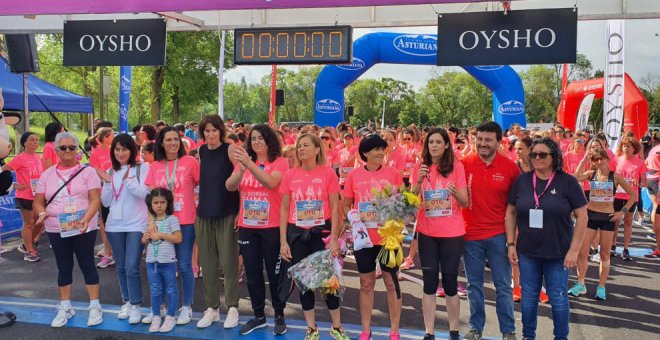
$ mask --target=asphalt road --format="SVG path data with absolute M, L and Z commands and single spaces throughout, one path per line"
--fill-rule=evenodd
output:
M 597 282 L 597 264 L 590 263 L 587 284 L 589 294 L 580 298 L 571 298 L 571 318 L 570 339 L 657 339 L 660 332 L 660 261 L 639 257 L 630 262 L 625 262 L 618 258 L 612 259 L 612 268 L 608 285 L 608 300 L 598 301 L 592 298 Z M 21 254 L 14 250 L 3 254 L 0 264 L 0 302 L 5 298 L 47 299 L 56 301 L 58 297 L 56 282 L 57 273 L 53 256 L 44 237 L 41 247 L 43 258 L 39 263 L 24 262 Z M 78 328 L 51 329 L 47 326 L 29 323 L 19 323 L 9 328 L 0 329 L 0 339 L 106 339 L 151 339 L 157 336 Z M 416 334 L 424 328 L 421 313 L 421 299 L 422 287 L 418 282 L 421 278 L 421 270 L 413 269 L 405 273 L 418 280 L 406 280 L 401 283 L 404 302 L 401 324 L 402 329 L 414 330 L 411 334 Z M 345 267 L 346 283 L 347 287 L 342 304 L 342 321 L 346 324 L 359 324 L 358 295 L 359 282 L 354 262 L 349 257 Z M 113 267 L 99 270 L 102 288 L 101 302 L 105 305 L 121 305 L 121 299 Z M 494 289 L 491 283 L 486 284 L 486 305 L 487 319 L 484 335 L 495 338 L 500 336 L 495 312 Z M 373 312 L 373 326 L 387 327 L 389 323 L 383 283 L 379 282 L 376 288 L 376 300 Z M 552 325 L 550 304 L 542 304 L 539 309 L 538 339 L 552 339 Z M 654 244 L 647 229 L 635 225 L 632 247 L 649 249 Z M 295 291 L 286 309 L 286 318 L 292 320 L 304 320 L 297 295 Z M 81 274 L 75 269 L 72 301 L 87 301 Z M 436 330 L 446 332 L 448 327 L 447 317 L 442 298 L 438 298 Z M 244 282 L 241 286 L 241 299 L 239 309 L 242 316 L 249 316 L 251 311 L 247 289 Z M 461 298 L 461 332 L 467 331 L 468 308 L 467 299 Z M 201 313 L 204 309 L 201 294 L 201 279 L 197 279 L 194 310 Z M 321 300 L 317 298 L 317 318 L 321 321 L 329 321 L 329 316 Z M 517 334 L 521 335 L 520 306 L 516 304 Z M 143 278 L 143 289 L 147 302 L 148 290 L 146 274 Z M 272 310 L 268 306 L 266 314 L 272 317 Z M 11 248 L 13 244 L 4 243 L 2 247 Z M 489 270 L 485 279 L 490 282 Z M 222 307 L 220 312 L 225 313 L 227 308 Z M 463 275 L 459 280 L 466 282 Z M 571 283 L 575 280 L 572 274 Z

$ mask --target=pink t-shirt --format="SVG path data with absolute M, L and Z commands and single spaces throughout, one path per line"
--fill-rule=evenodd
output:
M 641 176 L 647 172 L 648 170 L 643 161 L 634 155 L 631 159 L 627 159 L 625 155 L 616 158 L 617 167 L 616 168 L 616 173 L 617 173 L 632 186 L 634 192 L 638 192 Z M 615 198 L 628 200 L 631 197 L 619 186 L 615 194 Z
M 400 147 L 404 155 L 404 161 L 403 178 L 410 178 L 411 173 L 414 166 L 417 161 L 421 156 L 421 150 L 415 143 L 410 147 L 404 145 Z
M 149 173 L 144 183 L 150 187 L 162 187 L 172 190 L 167 181 L 172 181 L 165 176 L 168 174 L 173 180 L 174 188 L 173 192 L 174 196 L 174 214 L 179 220 L 181 225 L 188 225 L 194 223 L 196 215 L 194 188 L 199 183 L 200 173 L 199 164 L 196 159 L 190 156 L 184 156 L 177 161 L 176 172 L 174 174 L 174 167 L 175 161 L 156 161 L 151 164 Z M 166 163 L 167 164 L 167 174 L 166 172 Z
M 16 173 L 17 181 L 20 184 L 28 185 L 26 189 L 16 191 L 15 197 L 28 200 L 34 200 L 34 192 L 36 192 L 37 184 L 40 177 L 43 172 L 43 164 L 41 158 L 36 154 L 31 155 L 23 152 L 12 159 L 8 164 Z
M 112 167 L 112 164 L 110 156 L 110 149 L 105 149 L 98 147 L 92 149 L 90 156 L 89 164 L 95 168 L 99 169 L 103 171 L 106 171 Z
M 46 160 L 50 160 L 52 166 L 58 164 L 59 160 L 58 156 L 55 149 L 54 144 L 53 142 L 46 142 L 44 146 L 42 152 L 42 158 L 44 162 L 44 166 Z
M 429 170 L 429 176 L 422 182 L 420 195 L 422 199 L 422 203 L 418 212 L 417 221 L 417 230 L 424 235 L 434 237 L 456 237 L 465 235 L 465 226 L 461 209 L 456 200 L 446 189 L 449 182 L 453 182 L 457 189 L 462 189 L 467 187 L 465 172 L 463 164 L 459 161 L 454 161 L 454 171 L 446 178 L 438 173 L 438 166 L 434 163 Z M 417 183 L 418 173 L 421 163 L 417 163 L 414 167 L 411 178 L 411 183 Z
M 339 152 L 340 165 L 339 172 L 340 177 L 339 180 L 340 185 L 344 185 L 347 175 L 353 170 L 355 165 L 355 161 L 354 157 L 360 157 L 357 155 L 358 147 L 354 146 L 351 148 L 345 148 L 340 151 Z
M 284 139 L 285 145 L 295 145 L 296 141 L 296 136 L 292 134 L 285 134 Z
M 565 153 L 567 152 L 569 148 L 573 141 L 570 139 L 565 139 L 561 141 L 560 146 L 561 151 Z
M 324 222 L 332 217 L 332 213 L 329 201 L 329 195 L 334 194 L 339 192 L 339 186 L 338 179 L 334 170 L 326 166 L 318 166 L 310 171 L 297 167 L 289 170 L 282 179 L 279 190 L 280 193 L 290 195 L 288 222 L 296 225 L 302 228 L 311 228 L 315 226 L 324 224 Z M 302 216 L 298 217 L 299 211 Z
M 405 166 L 405 158 L 401 148 L 400 147 L 396 147 L 390 154 L 385 156 L 384 163 L 384 165 L 392 167 L 396 169 L 400 169 L 402 172 Z
M 369 171 L 364 167 L 357 168 L 349 174 L 346 180 L 342 194 L 344 197 L 353 199 L 353 209 L 357 210 L 360 214 L 361 219 L 367 228 L 369 236 L 373 244 L 379 245 L 381 238 L 376 229 L 381 226 L 380 220 L 370 201 L 373 197 L 372 190 L 380 190 L 384 188 L 388 185 L 398 189 L 402 184 L 402 178 L 398 170 L 387 166 L 382 166 L 378 171 Z
M 270 228 L 279 226 L 281 198 L 278 191 L 279 187 L 272 189 L 268 189 L 259 182 L 250 171 L 246 171 L 244 174 L 239 186 L 240 198 L 240 209 L 238 219 L 238 225 L 245 228 Z M 288 159 L 279 156 L 273 163 L 267 162 L 263 164 L 263 170 L 269 174 L 276 172 L 285 175 L 288 170 Z M 235 166 L 234 172 L 240 171 L 240 166 Z M 261 163 L 256 164 L 261 166 Z
M 585 155 L 585 151 L 579 154 L 574 151 L 571 151 L 564 153 L 563 158 L 564 167 L 564 171 L 569 174 L 573 175 L 577 169 L 577 167 L 584 157 Z
M 339 154 L 337 150 L 333 149 L 328 149 L 330 150 L 326 150 L 326 161 L 327 159 L 326 165 L 329 167 L 333 167 L 333 165 L 338 164 L 340 163 Z
M 646 164 L 649 170 L 653 170 L 658 171 L 654 174 L 649 174 L 647 178 L 652 178 L 654 179 L 660 177 L 660 145 L 657 145 L 650 150 L 646 159 Z
M 60 233 L 60 227 L 58 215 L 65 212 L 65 204 L 70 207 L 72 199 L 75 203 L 75 210 L 81 210 L 89 208 L 89 190 L 96 189 L 101 189 L 100 180 L 95 170 L 91 167 L 87 167 L 66 186 L 68 187 L 63 188 L 46 208 L 48 216 L 45 221 L 45 228 L 47 232 L 56 233 Z M 41 194 L 45 194 L 45 204 L 49 200 L 62 185 L 74 174 L 80 169 L 81 165 L 77 165 L 66 169 L 60 168 L 56 165 L 49 168 L 44 171 L 38 182 L 36 193 Z M 98 228 L 98 214 L 95 214 L 88 224 L 88 231 L 95 230 Z

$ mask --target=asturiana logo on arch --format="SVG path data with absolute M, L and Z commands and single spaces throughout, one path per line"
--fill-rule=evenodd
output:
M 400 35 L 393 39 L 393 44 L 395 48 L 403 53 L 416 56 L 432 56 L 437 55 L 437 37 L 430 35 Z
M 350 71 L 356 70 L 360 70 L 364 68 L 365 66 L 365 62 L 359 58 L 353 57 L 352 63 L 350 64 L 341 64 L 337 65 L 338 68 L 346 70 L 352 70 Z
M 519 101 L 515 100 L 509 100 L 499 105 L 498 111 L 500 114 L 507 115 L 513 115 L 520 114 L 524 113 L 525 109 L 524 104 Z
M 477 69 L 485 71 L 493 71 L 498 70 L 504 67 L 505 66 L 499 65 L 479 65 L 480 66 L 475 66 Z
M 338 102 L 334 100 L 330 99 L 323 99 L 316 102 L 316 110 L 319 112 L 327 114 L 337 113 L 341 111 L 341 104 Z

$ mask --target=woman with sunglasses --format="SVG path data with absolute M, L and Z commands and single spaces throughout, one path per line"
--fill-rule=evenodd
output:
M 190 323 L 192 316 L 191 306 L 193 302 L 194 290 L 194 276 L 192 266 L 193 247 L 195 240 L 195 230 L 193 226 L 196 216 L 194 197 L 194 187 L 200 182 L 200 174 L 199 163 L 192 157 L 185 154 L 183 143 L 174 127 L 169 126 L 162 129 L 157 135 L 154 150 L 155 161 L 151 164 L 150 170 L 144 181 L 151 191 L 153 188 L 160 187 L 166 188 L 172 191 L 174 196 L 174 215 L 179 219 L 183 239 L 181 243 L 175 245 L 176 255 L 183 289 L 182 307 L 176 323 L 180 325 Z M 150 315 L 143 319 L 143 323 L 150 323 Z
M 44 171 L 38 182 L 33 207 L 34 211 L 39 217 L 37 224 L 43 222 L 54 254 L 58 272 L 58 283 L 60 299 L 56 315 L 50 326 L 57 328 L 65 326 L 70 318 L 74 316 L 75 312 L 71 304 L 71 291 L 73 278 L 74 254 L 83 276 L 90 302 L 87 326 L 95 326 L 103 322 L 103 314 L 99 299 L 99 278 L 94 261 L 94 246 L 97 234 L 98 222 L 98 210 L 100 206 L 100 182 L 96 171 L 91 167 L 82 166 L 77 159 L 78 141 L 76 136 L 67 132 L 61 132 L 55 138 L 54 143 L 58 158 L 58 163 Z
M 288 161 L 281 156 L 281 147 L 274 130 L 265 124 L 257 124 L 251 128 L 246 144 L 246 149 L 234 148 L 232 153 L 234 158 L 239 164 L 225 183 L 228 191 L 240 191 L 240 209 L 237 221 L 238 229 L 238 239 L 247 277 L 247 284 L 254 316 L 240 330 L 240 335 L 246 335 L 256 329 L 266 327 L 267 323 L 264 310 L 266 293 L 263 273 L 265 264 L 269 285 L 272 304 L 275 314 L 274 335 L 284 334 L 287 330 L 284 318 L 285 301 L 280 301 L 278 291 L 278 276 L 275 272 L 281 261 L 279 257 L 280 237 L 279 225 L 280 221 L 280 197 L 278 190 L 282 177 L 288 170 Z
M 338 152 L 340 161 L 339 176 L 339 185 L 343 188 L 345 181 L 349 173 L 354 170 L 356 164 L 358 149 L 354 142 L 354 137 L 349 133 L 345 133 L 343 136 L 343 140 L 344 148 Z
M 337 177 L 334 171 L 326 165 L 325 148 L 320 138 L 315 134 L 307 133 L 300 136 L 296 143 L 298 163 L 296 167 L 288 171 L 282 179 L 279 190 L 281 195 L 280 220 L 280 255 L 283 260 L 295 264 L 315 252 L 320 251 L 326 248 L 323 238 L 330 236 L 329 247 L 334 256 L 339 256 L 340 211 L 339 194 L 339 185 Z M 307 326 L 305 340 L 318 340 L 320 335 L 315 320 L 315 296 L 313 290 L 299 295 Z M 333 339 L 348 340 L 349 338 L 341 325 L 339 296 L 329 295 L 324 298 L 332 320 L 330 334 Z
M 646 187 L 646 172 L 648 171 L 644 162 L 639 156 L 641 149 L 641 144 L 633 137 L 624 137 L 621 141 L 618 148 L 616 161 L 617 165 L 616 172 L 620 174 L 633 188 L 633 190 L 639 194 L 639 187 Z M 632 235 L 632 225 L 633 217 L 637 204 L 634 204 L 631 209 L 624 215 L 624 242 L 621 257 L 624 261 L 632 261 L 628 248 Z M 622 188 L 618 188 L 615 195 L 614 207 L 615 211 L 620 211 L 630 197 Z M 611 250 L 615 251 L 619 224 L 617 223 L 613 235 Z
M 15 171 L 17 180 L 15 198 L 16 207 L 19 209 L 23 223 L 23 227 L 21 233 L 23 242 L 18 248 L 19 252 L 24 253 L 24 260 L 30 262 L 35 262 L 40 261 L 40 256 L 36 248 L 40 236 L 43 230 L 43 224 L 36 224 L 37 216 L 33 209 L 33 203 L 38 181 L 44 169 L 43 164 L 39 156 L 35 153 L 39 146 L 39 136 L 31 132 L 24 132 L 20 139 L 20 143 L 24 151 L 16 156 L 10 161 L 2 167 L 2 171 Z
M 323 129 L 319 135 L 319 136 L 322 141 L 327 163 L 325 164 L 335 170 L 339 168 L 340 164 L 339 154 L 335 148 L 335 141 L 331 130 L 327 129 Z
M 589 248 L 598 233 L 601 250 L 600 255 L 600 264 L 599 283 L 594 297 L 599 300 L 605 300 L 607 296 L 605 286 L 610 271 L 610 255 L 607 251 L 611 247 L 615 223 L 619 223 L 625 215 L 637 201 L 637 192 L 617 173 L 611 171 L 608 165 L 609 157 L 605 150 L 599 150 L 591 153 L 591 170 L 581 172 L 578 168 L 577 181 L 590 180 L 590 188 L 587 210 L 588 214 L 587 234 L 578 257 L 578 269 L 577 273 L 578 279 L 575 285 L 567 292 L 572 296 L 579 296 L 587 293 L 585 281 L 588 263 Z M 614 198 L 617 187 L 621 187 L 630 197 L 620 211 L 616 211 L 614 205 Z
M 536 335 L 539 295 L 544 281 L 551 305 L 555 340 L 568 339 L 570 310 L 566 292 L 569 272 L 567 268 L 574 268 L 578 260 L 578 253 L 583 242 L 587 221 L 586 200 L 576 179 L 563 171 L 562 156 L 558 144 L 548 137 L 533 142 L 530 154 L 533 171 L 521 174 L 515 181 L 509 193 L 505 220 L 509 262 L 513 265 L 519 267 L 522 290 L 521 310 L 522 314 L 523 334 L 524 339 L 535 339 Z M 577 217 L 574 226 L 572 216 Z
M 403 181 L 406 187 L 410 187 L 410 177 L 414 166 L 417 162 L 419 156 L 421 152 L 421 148 L 415 142 L 414 138 L 413 131 L 408 129 L 403 132 L 403 142 L 401 146 L 402 151 L 404 155 L 404 160 Z
M 422 162 L 415 165 L 412 172 L 412 191 L 420 195 L 422 202 L 417 217 L 418 244 L 423 276 L 423 288 L 422 307 L 425 329 L 424 340 L 433 340 L 435 332 L 436 292 L 440 283 L 439 275 L 442 271 L 442 285 L 446 298 L 446 304 L 449 323 L 450 339 L 459 339 L 460 313 L 460 299 L 458 295 L 458 276 L 464 245 L 465 228 L 461 208 L 468 206 L 468 196 L 464 165 L 455 159 L 449 135 L 445 129 L 436 128 L 429 131 L 421 156 Z
M 371 203 L 373 189 L 379 190 L 391 185 L 395 190 L 402 185 L 401 174 L 395 169 L 387 166 L 383 166 L 384 150 L 387 144 L 380 136 L 374 134 L 363 139 L 359 146 L 359 156 L 366 164 L 362 167 L 358 167 L 349 174 L 342 192 L 344 211 L 348 212 L 353 209 L 359 212 L 360 218 L 365 225 L 374 247 L 361 249 L 354 252 L 355 258 L 360 279 L 360 288 L 359 301 L 362 330 L 359 340 L 371 340 L 371 334 L 370 326 L 374 301 L 374 289 L 376 281 L 376 258 L 382 248 L 379 244 L 381 239 L 377 229 L 381 226 Z M 391 331 L 389 339 L 399 339 L 399 325 L 401 313 L 401 293 L 397 276 L 398 268 L 389 268 L 381 265 L 381 269 L 390 274 L 383 277 L 386 288 Z

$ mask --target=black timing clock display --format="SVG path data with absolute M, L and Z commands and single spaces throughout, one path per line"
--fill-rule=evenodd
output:
M 247 28 L 234 30 L 234 58 L 235 64 L 346 64 L 352 62 L 352 26 L 324 26 L 322 27 L 298 27 L 276 28 Z

